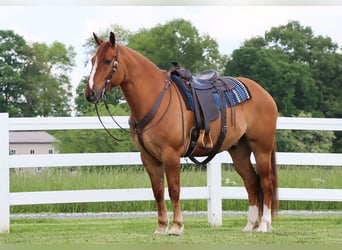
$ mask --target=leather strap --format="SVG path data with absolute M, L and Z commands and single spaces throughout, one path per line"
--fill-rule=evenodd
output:
M 134 120 L 131 116 L 129 119 L 129 126 L 134 129 L 136 133 L 142 133 L 145 126 L 152 120 L 156 113 L 167 90 L 170 85 L 170 81 L 167 80 L 165 86 L 159 95 L 156 101 L 153 105 L 151 109 L 149 111 L 143 118 L 138 121 L 134 121 Z
M 151 109 L 149 111 L 143 118 L 138 121 L 134 121 L 132 117 L 129 118 L 129 126 L 134 129 L 135 133 L 137 134 L 138 140 L 140 144 L 146 153 L 147 153 L 153 158 L 157 160 L 153 154 L 146 148 L 143 138 L 143 134 L 145 126 L 152 120 L 156 113 L 167 90 L 171 84 L 170 83 L 169 79 L 167 79 L 166 82 L 165 86 L 159 95 L 156 101 L 153 105 Z

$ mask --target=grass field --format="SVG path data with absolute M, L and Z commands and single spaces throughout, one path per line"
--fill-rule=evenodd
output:
M 207 218 L 201 216 L 189 217 L 185 217 L 185 229 L 184 233 L 181 237 L 159 236 L 153 235 L 156 224 L 156 218 L 131 218 L 83 219 L 15 219 L 11 221 L 11 233 L 7 234 L 0 234 L 0 249 L 3 244 L 20 244 L 49 245 L 72 244 L 98 244 L 107 245 L 120 244 L 140 246 L 154 244 L 172 245 L 177 244 L 184 244 L 209 245 L 213 244 L 222 245 L 251 245 L 274 244 L 278 245 L 301 244 L 315 245 L 328 244 L 342 244 L 342 220 L 341 216 L 296 216 L 282 215 L 273 223 L 273 231 L 270 233 L 246 233 L 241 231 L 246 221 L 246 216 L 225 216 L 223 219 L 223 226 L 215 228 L 208 226 Z
M 150 182 L 147 174 L 141 166 L 131 166 L 129 167 L 101 167 L 55 168 L 45 169 L 39 173 L 23 171 L 19 172 L 11 171 L 10 192 L 64 190 L 89 189 L 143 188 L 150 188 Z M 279 186 L 293 188 L 335 188 L 342 189 L 342 168 L 338 167 L 313 167 L 281 166 L 279 169 Z M 153 201 L 147 202 L 118 202 L 96 203 L 61 204 L 49 205 L 17 206 L 11 206 L 11 213 L 29 213 L 52 212 L 109 212 L 132 211 L 155 211 L 156 207 Z M 342 202 L 311 202 L 289 201 L 280 201 L 280 210 L 342 210 Z M 206 170 L 194 167 L 185 167 L 181 175 L 181 183 L 182 187 L 193 186 L 202 186 L 206 185 Z M 221 181 L 223 186 L 243 186 L 242 180 L 234 170 L 231 165 L 225 165 L 222 169 L 222 179 Z M 182 209 L 189 211 L 207 211 L 207 200 L 190 200 L 188 201 L 182 201 Z M 247 201 L 243 200 L 223 200 L 223 210 L 247 211 Z

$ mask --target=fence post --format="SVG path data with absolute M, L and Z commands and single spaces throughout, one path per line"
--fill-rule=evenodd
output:
M 0 166 L 0 233 L 8 233 L 10 229 L 10 214 L 9 193 L 10 189 L 9 188 L 9 178 L 10 180 L 9 171 L 9 118 L 8 113 L 0 113 L 0 122 L 1 126 L 0 133 L 0 157 L 1 161 Z
M 209 189 L 208 210 L 208 221 L 210 226 L 215 226 L 217 227 L 222 225 L 222 208 L 221 175 L 221 162 L 214 159 L 209 163 L 207 165 L 207 185 Z

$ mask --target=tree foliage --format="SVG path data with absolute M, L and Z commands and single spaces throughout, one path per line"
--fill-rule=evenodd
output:
M 0 30 L 0 88 L 1 92 L 0 97 L 0 112 L 8 112 L 12 116 L 16 115 L 21 113 L 21 104 L 22 102 L 21 97 L 23 91 L 24 83 L 21 77 L 21 71 L 25 64 L 24 64 L 26 57 L 27 46 L 25 40 L 20 36 L 16 34 L 10 30 Z
M 297 62 L 308 66 L 309 70 L 318 92 L 312 92 L 318 97 L 318 105 L 311 108 L 320 111 L 324 117 L 342 117 L 342 99 L 340 98 L 342 95 L 342 59 L 341 48 L 328 37 L 324 37 L 320 35 L 315 36 L 311 28 L 301 26 L 299 22 L 295 21 L 288 22 L 288 24 L 273 28 L 265 34 L 265 40 L 269 45 L 271 47 L 280 49 L 290 57 L 290 62 Z
M 0 100 L 0 112 L 7 112 L 12 116 L 66 116 L 70 114 L 71 108 L 71 86 L 68 74 L 73 69 L 75 54 L 72 47 L 67 47 L 63 44 L 59 42 L 55 42 L 49 46 L 44 43 L 36 43 L 28 44 L 23 37 L 10 30 L 0 30 L 0 87 L 1 91 Z
M 23 116 L 67 116 L 71 110 L 71 86 L 68 74 L 67 73 L 72 70 L 74 53 L 72 48 L 66 48 L 64 44 L 55 41 L 50 47 L 44 43 L 33 43 L 30 49 L 30 55 L 27 61 L 27 64 L 23 71 L 22 77 L 25 79 L 26 85 L 24 96 L 25 98 L 25 105 L 23 109 Z
M 301 110 L 307 112 L 311 111 L 313 107 L 317 106 L 317 95 L 318 91 L 311 76 L 307 65 L 289 61 L 289 57 L 281 51 L 279 50 L 268 49 L 263 47 L 251 47 L 247 44 L 246 46 L 234 51 L 232 56 L 232 60 L 227 63 L 225 74 L 228 75 L 239 75 L 248 77 L 258 82 L 266 89 L 267 89 L 274 98 L 277 104 L 279 110 L 284 116 L 298 115 Z
M 291 21 L 288 24 L 272 28 L 270 31 L 266 31 L 264 37 L 256 37 L 244 42 L 243 46 L 233 52 L 232 58 L 226 65 L 225 73 L 232 75 L 243 75 L 251 78 L 257 81 L 268 90 L 275 99 L 278 105 L 279 111 L 286 116 L 298 115 L 301 111 L 310 112 L 315 116 L 326 117 L 341 117 L 342 113 L 341 97 L 342 91 L 341 81 L 342 73 L 342 55 L 339 46 L 327 37 L 315 36 L 311 28 L 302 26 L 296 21 Z
M 296 21 L 291 21 L 285 25 L 271 28 L 263 37 L 255 37 L 248 40 L 238 49 L 233 52 L 231 60 L 226 63 L 225 74 L 230 75 L 240 75 L 248 77 L 257 81 L 274 97 L 280 113 L 285 116 L 297 116 L 305 113 L 309 113 L 316 117 L 342 117 L 342 56 L 340 47 L 328 37 L 316 36 L 310 27 L 303 27 Z M 302 132 L 281 131 L 278 136 L 280 149 L 295 151 L 300 150 L 304 147 L 297 143 L 304 142 L 312 147 L 307 152 L 320 151 L 313 146 L 313 141 L 320 142 L 315 146 L 330 152 L 332 147 L 337 152 L 342 150 L 341 133 L 336 133 L 331 135 L 324 132 L 314 132 L 310 131 Z M 318 138 L 323 137 L 334 142 L 332 146 Z
M 210 37 L 208 34 L 200 35 L 197 29 L 190 22 L 183 19 L 175 19 L 165 24 L 160 24 L 150 29 L 142 29 L 136 33 L 129 36 L 128 39 L 128 46 L 144 55 L 152 61 L 158 66 L 163 69 L 170 69 L 170 62 L 177 61 L 184 67 L 189 69 L 194 73 L 198 73 L 206 69 L 214 69 L 222 72 L 223 67 L 228 57 L 219 53 L 217 41 Z

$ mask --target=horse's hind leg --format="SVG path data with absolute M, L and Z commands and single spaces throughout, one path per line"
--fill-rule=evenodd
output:
M 244 229 L 247 233 L 252 231 L 258 227 L 260 222 L 260 209 L 262 205 L 262 192 L 260 188 L 260 180 L 254 169 L 250 160 L 251 150 L 246 142 L 245 137 L 243 137 L 239 142 L 237 146 L 229 150 L 231 156 L 236 170 L 243 180 L 246 190 L 248 194 L 248 199 L 249 205 L 247 223 Z
M 256 169 L 260 178 L 260 182 L 262 190 L 263 196 L 263 205 L 261 221 L 257 231 L 263 232 L 267 232 L 271 231 L 272 216 L 276 211 L 278 206 L 277 187 L 277 177 L 275 161 L 275 147 L 267 149 L 259 145 L 254 149 L 252 142 L 251 146 L 253 149 L 253 153 L 255 157 L 256 163 Z

